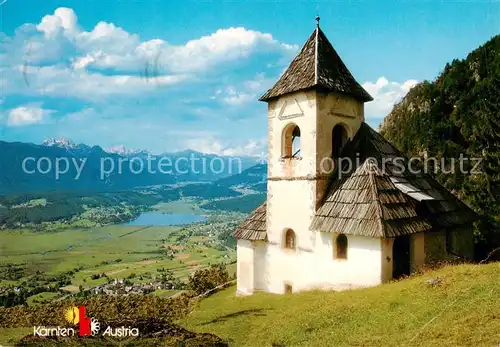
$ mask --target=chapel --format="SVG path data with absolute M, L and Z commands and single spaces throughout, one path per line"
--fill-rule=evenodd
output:
M 473 241 L 472 222 L 478 217 L 471 209 L 424 172 L 409 172 L 400 168 L 409 161 L 399 151 L 366 123 L 364 116 L 364 104 L 373 100 L 366 90 L 357 82 L 321 29 L 319 23 L 297 55 L 276 83 L 259 99 L 268 104 L 268 163 L 267 200 L 232 232 L 237 239 L 237 295 L 248 295 L 258 291 L 277 293 L 289 293 L 313 289 L 339 290 L 377 285 L 411 273 L 426 265 L 452 258 L 473 258 Z

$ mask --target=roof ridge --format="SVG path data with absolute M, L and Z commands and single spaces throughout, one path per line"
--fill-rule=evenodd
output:
M 315 74 L 314 85 L 318 85 L 318 71 L 319 67 L 318 60 L 318 49 L 319 43 L 318 45 L 319 28 L 319 24 L 316 29 L 315 42 Z

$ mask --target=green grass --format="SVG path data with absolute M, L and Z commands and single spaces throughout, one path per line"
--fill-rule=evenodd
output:
M 148 282 L 152 279 L 139 279 L 140 275 L 158 276 L 157 269 L 163 268 L 172 270 L 176 276 L 185 281 L 190 274 L 200 267 L 205 267 L 211 264 L 235 259 L 235 250 L 221 251 L 210 247 L 198 246 L 194 242 L 200 242 L 204 237 L 193 236 L 180 244 L 179 254 L 185 254 L 181 259 L 175 258 L 171 260 L 160 250 L 162 245 L 175 243 L 179 234 L 187 233 L 191 229 L 174 226 L 149 227 L 112 225 L 98 228 L 82 229 L 72 228 L 57 232 L 33 232 L 25 230 L 6 230 L 1 232 L 0 253 L 0 265 L 17 264 L 25 269 L 25 276 L 17 281 L 0 279 L 0 285 L 16 285 L 27 279 L 37 271 L 50 275 L 54 275 L 84 267 L 71 277 L 71 286 L 89 288 L 106 283 L 106 278 L 91 279 L 92 275 L 105 273 L 112 279 L 125 278 L 133 273 L 137 275 L 133 282 Z M 203 234 L 205 229 L 211 226 L 196 226 Z M 223 258 L 225 254 L 229 254 L 231 259 Z M 183 202 L 187 208 L 187 202 Z
M 171 232 L 180 229 L 176 227 L 153 227 L 123 236 L 128 233 L 141 228 L 136 226 L 122 226 L 116 225 L 101 228 L 83 229 L 68 229 L 57 233 L 8 231 L 2 232 L 2 240 L 0 264 L 13 263 L 19 264 L 25 263 L 29 273 L 38 270 L 51 274 L 56 274 L 64 271 L 68 271 L 80 266 L 93 267 L 99 266 L 103 261 L 113 261 L 117 259 L 121 259 L 132 263 L 147 258 L 160 255 L 155 253 L 158 249 L 158 244 L 161 239 L 168 238 Z M 124 268 L 124 264 L 119 264 Z
M 163 289 L 165 290 L 156 290 L 154 293 L 154 295 L 164 298 L 166 298 L 170 297 L 179 292 L 180 291 L 174 290 L 169 290 Z
M 5 347 L 9 347 L 14 345 L 11 341 L 16 341 L 25 336 L 31 333 L 33 333 L 33 327 L 29 328 L 1 328 L 0 331 L 0 346 Z
M 31 306 L 46 302 L 48 302 L 52 299 L 60 295 L 58 293 L 50 292 L 43 292 L 36 295 L 34 295 L 28 298 L 28 304 Z M 38 301 L 38 303 L 33 302 L 35 301 Z
M 313 291 L 287 295 L 277 295 L 260 293 L 246 297 L 236 297 L 234 286 L 201 301 L 191 314 L 179 323 L 187 328 L 199 332 L 209 332 L 229 340 L 232 346 L 289 346 L 469 346 L 495 347 L 500 345 L 500 262 L 487 265 L 472 265 L 448 266 L 432 272 L 372 288 L 340 292 L 329 292 Z M 442 278 L 441 284 L 432 286 L 423 282 L 432 277 Z
M 201 214 L 202 210 L 200 209 L 198 204 L 195 199 L 188 199 L 185 198 L 165 203 L 160 203 L 154 206 L 154 209 L 164 213 L 173 213 L 194 214 Z

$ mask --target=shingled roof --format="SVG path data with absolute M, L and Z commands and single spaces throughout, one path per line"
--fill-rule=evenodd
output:
M 410 234 L 429 230 L 433 227 L 416 213 L 416 202 L 397 188 L 391 181 L 390 177 L 379 169 L 375 160 L 368 159 L 350 176 L 336 181 L 322 207 L 318 210 L 311 226 L 311 230 L 328 231 L 333 231 L 346 234 L 388 238 L 403 234 Z
M 266 202 L 261 205 L 246 218 L 236 229 L 232 234 L 235 238 L 240 239 L 256 241 L 257 240 L 267 240 L 267 234 L 266 215 L 267 207 Z
M 345 145 L 340 156 L 344 158 L 351 158 L 351 163 L 356 163 L 358 157 L 360 165 L 337 180 L 339 168 L 333 174 L 323 202 L 311 224 L 310 230 L 328 232 L 334 232 L 365 236 L 392 237 L 434 229 L 439 230 L 456 227 L 474 221 L 479 216 L 431 177 L 423 172 L 409 172 L 408 161 L 397 149 L 364 122 L 353 139 Z M 343 173 L 348 171 L 348 161 L 344 161 Z
M 315 87 L 323 90 L 351 95 L 358 100 L 365 102 L 374 100 L 354 78 L 337 53 L 319 26 L 315 30 L 306 42 L 298 54 L 294 59 L 275 85 L 264 94 L 259 100 L 262 101 L 268 101 L 274 98 L 290 93 Z

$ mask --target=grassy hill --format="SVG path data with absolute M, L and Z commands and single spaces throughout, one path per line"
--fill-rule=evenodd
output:
M 495 347 L 500 345 L 500 262 L 486 265 L 472 265 L 450 266 L 396 282 L 372 288 L 341 292 L 326 292 L 314 291 L 281 296 L 261 293 L 247 297 L 235 297 L 235 287 L 228 288 L 201 302 L 197 308 L 180 322 L 185 328 L 199 332 L 209 332 L 229 341 L 234 346 L 444 346 L 482 346 Z M 429 284 L 426 280 L 440 278 L 441 283 Z
M 200 301 L 195 301 L 189 314 L 180 306 L 165 299 L 150 296 L 88 301 L 85 305 L 103 321 L 113 320 L 124 315 L 128 317 L 176 320 L 176 331 L 186 329 L 194 334 L 209 333 L 221 338 L 232 346 L 326 346 L 454 346 L 496 347 L 500 345 L 500 280 L 500 262 L 484 265 L 470 265 L 448 266 L 395 282 L 372 288 L 340 292 L 311 291 L 289 295 L 277 295 L 261 293 L 246 297 L 236 297 L 234 285 Z M 30 327 L 20 328 L 0 328 L 0 343 L 9 345 L 32 331 Z M 63 304 L 51 303 L 39 317 L 48 324 L 57 325 L 55 320 L 64 318 L 54 314 Z M 9 311 L 9 321 L 26 310 L 26 322 L 36 319 L 36 313 L 21 307 Z M 138 346 L 137 341 L 120 341 L 114 342 L 124 346 Z M 150 346 L 179 346 L 166 342 L 170 337 Z M 126 312 L 116 311 L 116 300 Z

